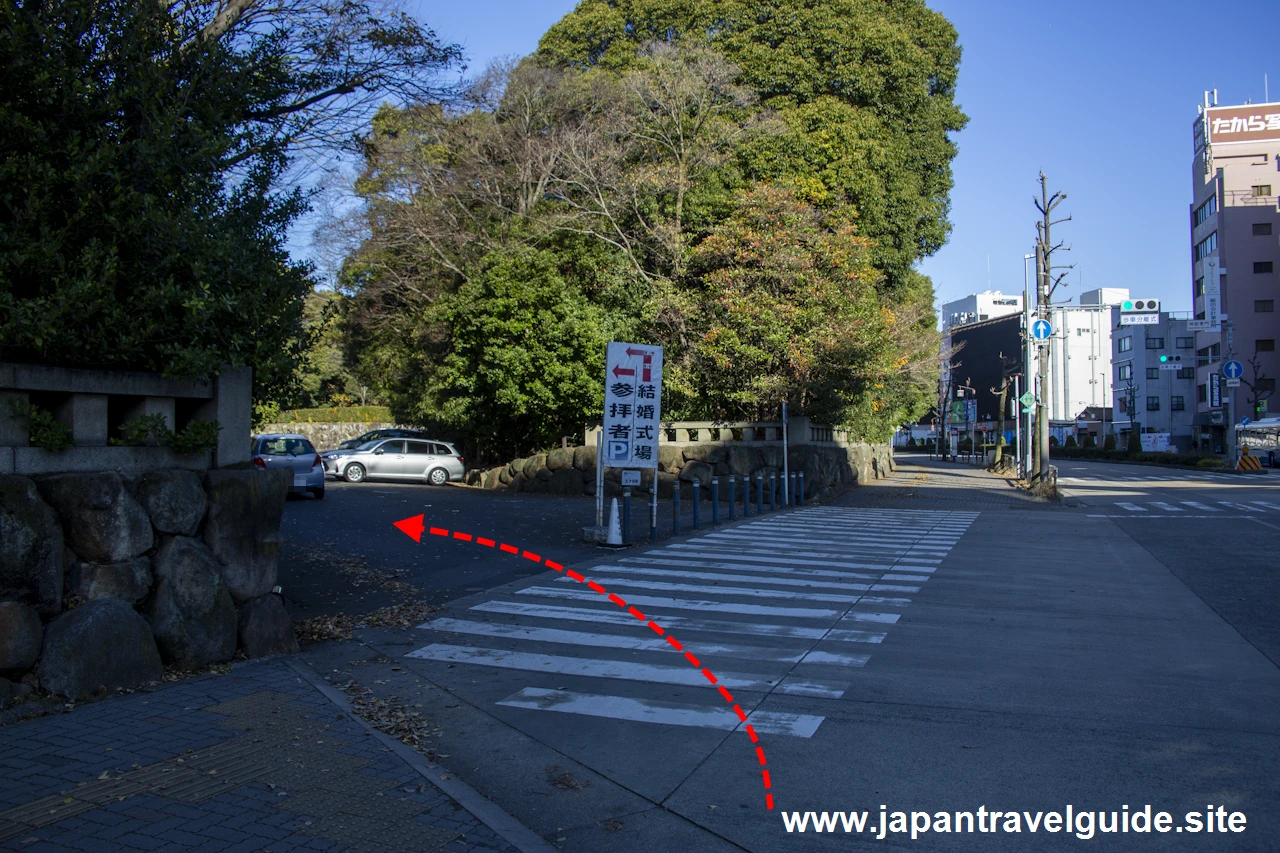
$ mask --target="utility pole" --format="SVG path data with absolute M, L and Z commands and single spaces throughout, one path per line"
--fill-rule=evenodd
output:
M 1037 234 L 1036 257 L 1037 311 L 1039 318 L 1049 322 L 1051 300 L 1053 293 L 1066 276 L 1071 266 L 1053 266 L 1053 256 L 1056 251 L 1069 248 L 1060 243 L 1052 243 L 1051 226 L 1071 220 L 1070 216 L 1055 221 L 1052 217 L 1053 211 L 1068 197 L 1063 192 L 1047 193 L 1047 177 L 1042 172 L 1038 175 L 1042 194 L 1033 201 L 1041 216 L 1036 226 Z M 1049 476 L 1049 375 L 1052 335 L 1040 344 L 1039 383 L 1037 406 L 1035 479 L 1043 484 Z M 1060 268 L 1063 272 L 1055 274 Z

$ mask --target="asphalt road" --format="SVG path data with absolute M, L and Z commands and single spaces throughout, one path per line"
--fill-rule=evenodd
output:
M 1275 613 L 1280 597 L 1280 472 L 1245 474 L 1066 460 L 1058 463 L 1061 490 L 1073 511 L 1116 525 L 1157 560 L 1271 661 L 1280 666 L 1280 622 Z
M 871 848 L 922 851 L 1013 851 L 1030 850 L 1275 851 L 1280 832 L 1280 670 L 1275 661 L 1275 555 L 1280 539 L 1272 479 L 1201 478 L 1179 471 L 1069 463 L 1061 468 L 1069 506 L 1036 502 L 980 470 L 915 457 L 892 479 L 852 491 L 831 506 L 781 512 L 608 555 L 575 541 L 592 502 L 410 486 L 334 488 L 326 502 L 294 501 L 286 509 L 290 581 L 312 607 L 336 597 L 296 554 L 301 540 L 319 540 L 396 571 L 448 606 L 415 629 L 360 629 L 356 641 L 318 646 L 307 653 L 319 670 L 420 710 L 432 723 L 440 762 L 564 851 L 821 851 Z M 866 811 L 874 828 L 881 806 L 910 812 L 1121 810 L 1169 811 L 1183 830 L 1160 834 L 966 833 L 887 836 L 786 832 L 782 812 L 819 810 Z M 421 511 L 429 524 L 470 532 L 509 531 L 510 541 L 570 565 L 655 623 L 650 626 L 576 581 L 516 555 L 433 536 L 416 545 L 389 524 Z M 1183 816 L 1210 803 L 1248 816 L 1242 833 L 1191 834 Z M 754 743 L 729 708 L 732 700 L 759 729 Z M 665 642 L 675 636 L 718 684 Z
M 424 600 L 440 603 L 543 571 L 533 564 L 451 540 L 435 540 L 430 548 L 420 547 L 392 525 L 402 519 L 423 513 L 425 525 L 466 532 L 504 542 L 570 563 L 595 555 L 595 549 L 581 542 L 582 527 L 594 523 L 594 499 L 484 492 L 464 487 L 372 482 L 352 484 L 330 480 L 324 500 L 296 496 L 287 503 L 281 530 L 283 538 L 279 582 L 297 618 L 344 611 L 358 613 L 398 602 L 397 597 L 369 584 L 355 585 L 347 570 L 363 565 L 385 576 L 414 585 Z

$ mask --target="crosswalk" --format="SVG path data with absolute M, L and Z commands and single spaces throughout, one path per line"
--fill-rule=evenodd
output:
M 851 673 L 864 666 L 978 514 L 969 512 L 817 507 L 760 519 L 594 566 L 582 573 L 669 632 L 661 638 L 601 594 L 570 577 L 550 573 L 417 626 L 432 641 L 407 655 L 418 660 L 512 674 L 511 691 L 494 704 L 528 714 L 557 714 L 729 731 L 750 725 L 758 732 L 807 738 L 817 733 L 824 716 L 761 710 L 760 705 L 770 693 L 838 700 L 851 688 Z M 672 702 L 670 687 L 707 687 L 708 677 L 685 661 L 688 649 L 700 659 L 747 714 L 744 721 L 712 692 Z
M 1116 501 L 1108 504 L 1132 514 L 1154 513 L 1169 515 L 1185 515 L 1189 517 L 1227 513 L 1238 515 L 1243 514 L 1253 515 L 1280 511 L 1280 502 L 1253 500 L 1227 501 L 1198 500 L 1171 501 Z
M 1060 475 L 1056 481 L 1060 484 L 1090 484 L 1098 482 L 1115 482 L 1122 483 L 1208 481 L 1230 482 L 1238 485 L 1241 481 L 1240 476 L 1230 473 L 1188 471 L 1187 473 L 1171 473 L 1156 475 L 1135 475 L 1113 476 L 1092 475 L 1087 477 L 1065 476 Z

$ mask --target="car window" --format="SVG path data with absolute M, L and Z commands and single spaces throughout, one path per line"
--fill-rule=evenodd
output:
M 371 441 L 366 441 L 360 444 L 356 447 L 357 450 L 366 451 L 372 450 L 380 444 L 380 440 L 369 440 Z
M 259 452 L 262 455 L 280 456 L 291 455 L 297 456 L 315 453 L 313 446 L 306 439 L 294 438 L 272 438 L 261 441 Z
M 407 450 L 408 454 L 419 455 L 429 455 L 433 452 L 432 445 L 426 442 L 409 440 L 407 443 Z
M 387 453 L 402 454 L 405 452 L 404 448 L 405 442 L 402 440 L 394 440 L 390 441 L 387 441 L 380 445 L 380 449 Z
M 435 446 L 435 451 L 436 455 L 445 455 L 449 456 L 456 455 L 451 451 L 447 445 L 437 444 Z

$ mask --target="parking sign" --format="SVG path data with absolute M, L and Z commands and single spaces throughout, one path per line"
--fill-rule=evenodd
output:
M 606 466 L 621 468 L 656 468 L 658 459 L 663 351 L 659 346 L 612 342 L 607 345 L 604 415 L 604 459 Z

